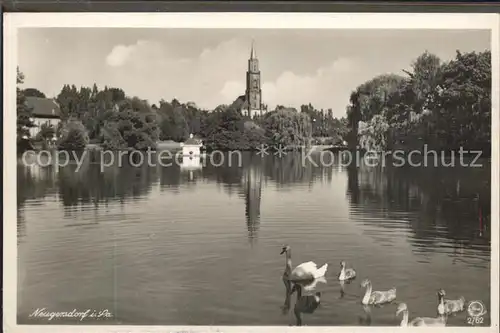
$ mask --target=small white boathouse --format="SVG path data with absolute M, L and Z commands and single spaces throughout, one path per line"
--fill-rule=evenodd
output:
M 181 143 L 183 157 L 192 157 L 192 158 L 201 156 L 201 148 L 203 145 L 202 141 L 194 138 L 193 134 L 190 134 L 190 136 L 185 142 Z

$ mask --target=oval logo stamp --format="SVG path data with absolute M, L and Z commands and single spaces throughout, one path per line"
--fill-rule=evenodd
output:
M 480 301 L 478 300 L 474 300 L 469 303 L 467 310 L 469 316 L 474 317 L 479 317 L 484 315 L 485 313 L 486 315 L 486 308 L 484 304 Z

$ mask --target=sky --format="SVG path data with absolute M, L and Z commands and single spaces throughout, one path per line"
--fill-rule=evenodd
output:
M 490 32 L 486 30 L 447 30 L 303 29 L 215 29 L 129 28 L 21 28 L 18 34 L 18 64 L 25 77 L 24 88 L 37 88 L 49 97 L 56 97 L 64 84 L 74 84 L 78 87 L 96 84 L 101 88 L 105 86 L 121 88 L 129 95 L 147 99 L 152 105 L 162 99 L 170 101 L 175 98 L 182 102 L 194 102 L 198 107 L 212 109 L 221 104 L 230 104 L 240 95 L 244 94 L 246 73 L 252 40 L 260 63 L 263 102 L 273 109 L 278 104 L 296 108 L 309 103 L 318 109 L 332 109 L 335 117 L 344 116 L 350 93 L 359 85 L 380 74 L 390 73 L 403 74 L 402 69 L 410 69 L 412 61 L 426 50 L 445 60 L 454 59 L 457 49 L 462 52 L 490 50 Z

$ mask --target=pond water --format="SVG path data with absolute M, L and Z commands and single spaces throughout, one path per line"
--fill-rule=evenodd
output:
M 367 310 L 360 305 L 364 290 L 359 283 L 366 278 L 371 279 L 375 291 L 397 287 L 397 301 L 408 304 L 410 316 L 435 316 L 437 305 L 436 290 L 445 288 L 447 297 L 481 301 L 490 308 L 490 163 L 484 160 L 481 168 L 446 167 L 436 168 L 355 167 L 302 165 L 301 157 L 294 155 L 260 157 L 249 153 L 243 155 L 242 165 L 225 163 L 221 166 L 181 167 L 114 165 L 101 170 L 99 164 L 86 164 L 77 173 L 75 164 L 60 168 L 18 165 L 18 324 L 62 323 L 153 325 L 296 325 L 295 294 L 290 298 L 290 311 L 283 311 L 287 294 L 282 279 L 286 259 L 280 253 L 283 243 L 291 246 L 293 265 L 312 260 L 319 265 L 329 264 L 325 283 L 318 283 L 317 290 L 321 292 L 321 304 L 314 312 L 301 315 L 303 325 L 399 325 L 401 318 L 395 315 L 397 303 Z M 39 307 L 49 311 L 106 310 L 113 316 L 97 320 L 62 318 L 50 320 L 30 316 Z M 357 279 L 341 288 L 336 278 L 343 260 L 357 271 Z M 467 311 L 448 318 L 448 325 L 466 326 Z M 490 325 L 489 312 L 482 323 Z

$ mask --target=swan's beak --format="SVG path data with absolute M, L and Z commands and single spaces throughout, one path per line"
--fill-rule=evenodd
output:
M 396 314 L 397 317 L 402 311 L 402 309 L 397 309 Z
M 286 252 L 286 248 L 283 248 L 281 252 L 280 251 L 280 255 L 281 255 Z

